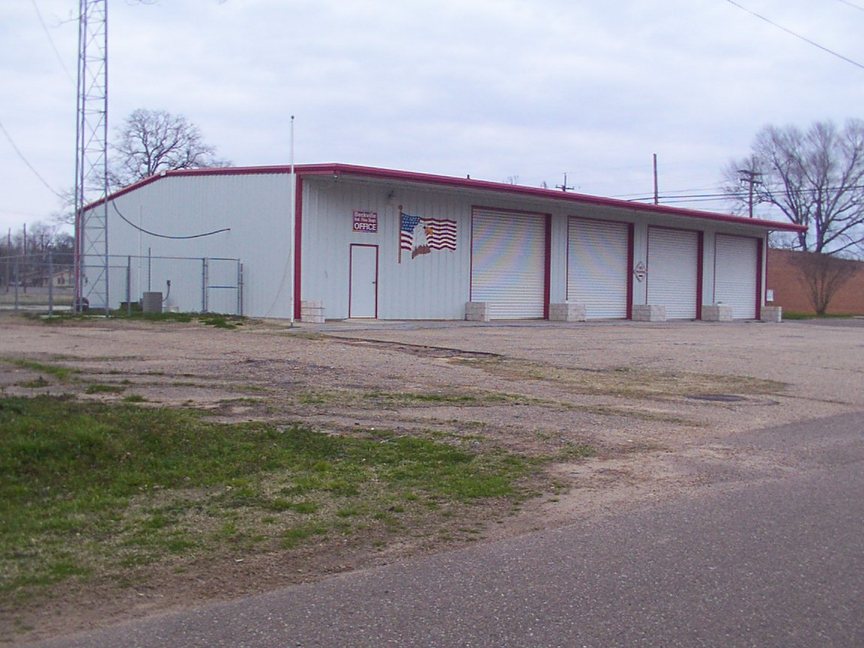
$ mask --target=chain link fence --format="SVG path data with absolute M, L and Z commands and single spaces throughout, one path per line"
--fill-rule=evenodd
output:
M 243 266 L 238 258 L 200 258 L 149 256 L 110 256 L 108 266 L 108 310 L 124 310 L 128 313 L 139 309 L 146 293 L 162 302 L 163 312 L 208 312 L 243 316 Z M 72 263 L 57 263 L 50 252 L 43 255 L 24 255 L 0 257 L 0 310 L 25 311 L 50 314 L 72 310 L 75 297 L 75 269 Z M 104 265 L 94 266 L 92 258 L 82 263 L 82 306 L 90 310 L 105 310 L 106 304 L 90 303 L 88 278 L 104 271 Z
M 75 285 L 73 264 L 68 262 L 56 262 L 53 254 L 49 252 L 44 254 L 21 255 L 0 257 L 0 309 L 5 310 L 45 312 L 52 313 L 56 310 L 70 311 L 74 299 Z

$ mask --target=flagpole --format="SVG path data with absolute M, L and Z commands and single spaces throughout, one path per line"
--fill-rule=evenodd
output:
M 290 115 L 290 203 L 289 234 L 291 243 L 290 266 L 290 271 L 291 301 L 289 305 L 289 321 L 293 327 L 295 319 L 295 305 L 297 297 L 295 294 L 295 263 L 297 252 L 296 229 L 296 180 L 294 154 L 294 115 Z
M 401 264 L 402 250 L 401 240 L 402 236 L 402 207 L 401 203 L 398 207 L 398 215 L 397 244 L 399 252 L 398 257 L 398 263 Z

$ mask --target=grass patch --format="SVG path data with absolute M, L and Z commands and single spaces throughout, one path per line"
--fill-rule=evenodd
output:
M 217 314 L 205 314 L 197 317 L 198 321 L 206 325 L 224 329 L 235 329 L 244 324 L 246 318 Z
M 818 315 L 814 313 L 793 311 L 784 311 L 781 317 L 785 320 L 799 320 L 822 319 L 848 319 L 856 316 L 854 314 L 842 313 L 827 313 L 822 315 Z
M 592 457 L 596 455 L 596 449 L 592 446 L 585 444 L 578 444 L 568 443 L 557 452 L 552 459 L 555 461 L 571 461 L 580 460 Z
M 118 394 L 125 391 L 126 387 L 122 385 L 97 384 L 89 384 L 85 390 L 86 394 Z
M 784 311 L 782 314 L 782 318 L 785 320 L 802 320 L 813 319 L 817 316 L 812 313 L 799 312 L 793 311 Z
M 72 380 L 73 375 L 78 372 L 69 368 L 57 365 L 51 365 L 39 362 L 22 359 L 3 359 L 2 361 L 13 365 L 17 367 L 48 375 L 54 378 L 60 382 L 68 382 Z
M 519 502 L 528 495 L 525 479 L 538 470 L 537 464 L 522 457 L 483 448 L 462 449 L 456 440 L 440 441 L 376 431 L 361 438 L 332 436 L 300 427 L 247 423 L 231 425 L 210 422 L 196 411 L 138 407 L 124 403 L 80 402 L 69 397 L 0 398 L 0 604 L 37 587 L 69 579 L 121 574 L 126 568 L 205 555 L 216 557 L 232 552 L 285 550 L 338 537 L 399 533 L 419 519 L 418 528 L 439 529 L 429 520 L 459 507 L 463 511 L 487 499 Z
M 618 367 L 606 369 L 584 369 L 552 366 L 524 360 L 502 359 L 471 359 L 458 362 L 468 362 L 493 375 L 519 381 L 528 380 L 546 381 L 568 386 L 574 393 L 581 394 L 647 398 L 691 396 L 705 394 L 727 393 L 748 395 L 777 393 L 783 391 L 787 385 L 780 382 L 743 376 L 700 374 L 689 372 L 662 372 L 626 367 Z
M 111 311 L 109 316 L 113 319 L 131 320 L 149 322 L 167 322 L 186 323 L 197 322 L 217 328 L 230 329 L 236 329 L 248 321 L 247 317 L 212 313 L 192 313 L 184 312 L 142 313 L 137 304 L 133 304 L 132 312 L 128 313 L 125 307 Z M 85 321 L 96 318 L 104 318 L 104 313 L 70 313 L 62 312 L 49 317 L 38 316 L 39 319 L 47 324 L 61 324 L 66 322 Z
M 26 381 L 20 385 L 24 387 L 30 389 L 37 389 L 46 387 L 51 384 L 42 376 L 38 376 L 37 378 L 31 381 Z
M 329 530 L 326 526 L 318 524 L 308 524 L 289 528 L 282 533 L 281 547 L 285 549 L 293 549 L 307 540 L 316 536 L 326 536 Z
M 247 321 L 245 317 L 213 313 L 190 313 L 186 312 L 178 313 L 171 312 L 155 313 L 146 313 L 133 311 L 130 315 L 124 310 L 112 311 L 112 317 L 120 319 L 138 320 L 152 322 L 170 322 L 185 323 L 198 322 L 215 328 L 228 329 L 236 329 Z
M 436 406 L 479 407 L 506 403 L 531 402 L 531 398 L 495 392 L 460 393 L 444 392 L 391 392 L 342 389 L 344 390 L 321 390 L 300 394 L 297 400 L 303 405 L 351 405 L 352 407 L 389 408 Z

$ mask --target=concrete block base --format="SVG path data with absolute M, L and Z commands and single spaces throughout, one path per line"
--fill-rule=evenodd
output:
M 733 314 L 732 307 L 728 305 L 719 304 L 705 305 L 702 308 L 702 321 L 719 322 L 731 322 L 733 319 Z
M 761 310 L 761 320 L 764 322 L 769 322 L 778 323 L 782 322 L 782 307 L 778 306 L 763 306 Z
M 666 310 L 665 305 L 633 305 L 632 320 L 642 322 L 666 322 Z
M 465 319 L 468 321 L 476 321 L 489 322 L 489 306 L 488 302 L 466 302 Z
M 325 323 L 323 302 L 317 301 L 301 301 L 301 321 L 311 323 Z
M 586 321 L 587 317 L 586 312 L 586 307 L 582 304 L 567 302 L 562 303 L 553 303 L 549 305 L 549 321 L 578 322 Z

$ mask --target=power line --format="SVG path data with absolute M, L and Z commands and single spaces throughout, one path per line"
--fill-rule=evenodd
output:
M 671 189 L 663 191 L 666 194 L 685 194 L 695 192 L 703 192 L 717 190 L 716 185 L 711 187 L 705 187 L 681 189 Z M 617 199 L 625 199 L 646 200 L 649 198 L 641 198 L 645 195 L 644 192 L 636 192 L 632 193 L 611 195 L 610 198 Z
M 661 195 L 657 198 L 664 204 L 668 204 L 686 202 L 703 202 L 729 200 L 746 197 L 746 192 L 730 194 L 721 193 L 682 195 L 673 196 L 667 195 Z M 630 199 L 628 202 L 648 202 L 654 200 L 654 195 Z
M 768 18 L 745 7 L 734 0 L 727 0 L 727 2 L 753 16 L 758 18 L 779 29 L 813 46 L 864 70 L 864 65 L 835 51 L 828 48 L 812 40 L 777 23 Z
M 53 188 L 29 161 L 23 153 L 18 147 L 13 139 L 2 123 L 0 120 L 0 129 L 19 158 L 47 189 L 63 201 L 66 198 L 59 192 Z
M 673 197 L 668 197 L 660 196 L 660 201 L 664 204 L 673 204 L 699 202 L 717 202 L 731 200 L 738 198 L 742 199 L 746 198 L 746 194 L 736 195 L 722 195 L 718 194 L 716 195 Z M 648 200 L 647 198 L 642 200 Z
M 749 195 L 746 191 L 726 193 L 716 186 L 711 187 L 665 190 L 660 196 L 660 200 L 668 202 L 673 199 L 709 199 L 740 198 Z M 826 191 L 853 190 L 864 189 L 864 185 L 850 185 L 841 187 L 833 186 L 818 188 L 803 187 L 788 190 L 796 194 L 809 193 L 815 193 L 821 190 Z M 624 200 L 631 202 L 639 202 L 652 201 L 654 197 L 643 192 L 611 195 L 609 198 Z M 781 183 L 770 184 L 762 183 L 765 189 L 773 193 L 781 193 L 787 191 L 786 187 Z
M 49 31 L 42 14 L 37 4 L 36 0 L 31 0 L 31 3 L 37 15 L 38 19 L 59 63 L 66 75 L 73 84 L 77 83 L 66 66 L 60 53 Z
M 660 200 L 665 204 L 670 204 L 688 202 L 708 202 L 749 198 L 749 192 L 744 190 L 735 192 L 697 193 L 685 195 L 660 195 Z M 790 193 L 798 195 L 819 193 L 821 191 L 859 190 L 864 189 L 864 185 L 852 185 L 841 187 L 834 186 L 817 188 L 813 187 L 787 188 L 780 184 L 772 187 L 763 184 L 770 193 Z M 642 194 L 637 198 L 631 198 L 628 202 L 640 202 L 653 201 L 654 197 Z
M 861 11 L 864 11 L 864 7 L 863 7 L 848 0 L 837 0 L 840 2 L 848 6 L 852 7 Z

